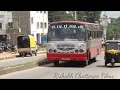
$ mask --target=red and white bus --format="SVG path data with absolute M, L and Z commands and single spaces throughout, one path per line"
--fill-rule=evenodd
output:
M 56 21 L 58 22 L 54 22 L 49 25 L 47 40 L 47 59 L 53 61 L 55 66 L 59 65 L 59 61 L 81 61 L 83 62 L 85 66 L 89 64 L 89 60 L 96 60 L 97 54 L 98 56 L 101 52 L 102 46 L 101 39 L 102 41 L 102 31 L 99 24 L 85 22 L 77 21 Z

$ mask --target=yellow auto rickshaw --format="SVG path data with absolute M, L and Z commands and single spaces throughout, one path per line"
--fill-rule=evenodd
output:
M 111 63 L 112 67 L 114 67 L 115 63 L 120 63 L 120 40 L 107 40 L 105 44 L 105 65 L 106 67 L 108 63 Z
M 28 54 L 32 56 L 33 54 L 37 55 L 37 47 L 36 49 L 37 46 L 35 41 L 34 36 L 30 35 L 19 35 L 17 38 L 17 47 L 19 55 L 24 57 L 24 56 L 28 55 Z

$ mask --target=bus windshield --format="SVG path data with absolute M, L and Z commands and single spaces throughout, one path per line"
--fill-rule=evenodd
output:
M 85 39 L 85 26 L 83 24 L 79 24 L 67 23 L 60 23 L 58 24 L 52 24 L 49 26 L 48 33 L 48 41 L 84 41 Z

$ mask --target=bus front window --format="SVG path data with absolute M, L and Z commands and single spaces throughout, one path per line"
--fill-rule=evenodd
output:
M 84 25 L 77 24 L 73 24 L 67 23 L 68 24 L 64 23 L 65 24 L 61 23 L 63 24 L 55 24 L 50 26 L 48 32 L 48 41 L 66 41 L 64 40 L 71 41 L 81 41 L 85 40 L 85 30 Z

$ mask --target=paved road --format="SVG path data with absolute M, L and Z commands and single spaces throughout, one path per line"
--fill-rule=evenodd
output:
M 120 64 L 116 64 L 116 65 L 113 69 L 110 64 L 109 66 L 108 64 L 108 67 L 105 67 L 104 64 L 104 60 L 103 56 L 105 55 L 101 54 L 103 55 L 99 55 L 97 58 L 98 61 L 90 64 L 89 66 L 84 67 L 79 65 L 79 63 L 67 62 L 61 62 L 59 67 L 54 67 L 53 63 L 44 65 L 42 66 L 37 67 L 30 69 L 25 70 L 12 73 L 4 75 L 2 75 L 1 74 L 0 79 L 120 79 Z
M 0 63 L 0 67 L 4 67 L 13 66 L 17 65 L 22 64 L 33 61 L 40 59 L 45 59 L 46 58 L 46 54 L 44 52 L 43 54 L 39 54 L 36 56 L 31 56 L 33 57 L 29 56 L 23 58 L 23 57 L 14 58 L 5 60 L 1 60 Z

